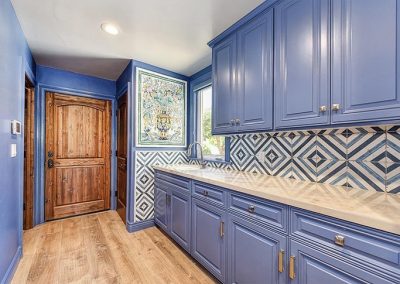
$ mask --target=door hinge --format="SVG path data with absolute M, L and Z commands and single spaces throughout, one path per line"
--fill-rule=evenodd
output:
M 26 208 L 26 203 L 23 203 L 23 209 L 25 212 Z
M 114 191 L 114 196 L 117 197 L 118 195 L 118 191 Z
M 118 150 L 115 151 L 115 156 L 118 156 Z

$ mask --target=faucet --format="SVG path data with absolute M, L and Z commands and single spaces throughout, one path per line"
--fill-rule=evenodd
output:
M 203 153 L 202 145 L 198 142 L 193 142 L 188 146 L 187 155 L 189 158 L 192 154 L 192 148 L 198 145 L 200 149 L 200 164 L 202 169 L 205 169 L 206 167 L 206 161 L 204 160 Z

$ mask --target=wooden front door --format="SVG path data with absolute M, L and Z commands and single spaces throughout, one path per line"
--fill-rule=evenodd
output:
M 110 154 L 111 101 L 92 99 L 47 92 L 46 97 L 46 178 L 45 203 L 45 219 L 49 220 L 98 211 L 110 208 Z
M 126 221 L 126 206 L 127 166 L 127 96 L 125 93 L 118 101 L 117 124 L 117 211 L 120 216 L 125 223 Z

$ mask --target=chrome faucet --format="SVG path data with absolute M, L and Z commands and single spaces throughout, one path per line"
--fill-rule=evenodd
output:
M 192 148 L 198 145 L 200 149 L 200 164 L 202 169 L 206 168 L 206 161 L 204 160 L 203 153 L 202 145 L 198 142 L 193 142 L 188 146 L 187 155 L 189 158 L 192 154 Z

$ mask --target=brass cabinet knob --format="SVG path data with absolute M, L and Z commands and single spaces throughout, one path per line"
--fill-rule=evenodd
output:
M 206 190 L 204 190 L 203 193 L 204 196 L 208 196 L 208 191 Z
M 236 125 L 240 125 L 240 119 L 236 118 L 238 119 L 235 119 L 235 123 Z
M 335 239 L 334 241 L 336 245 L 344 247 L 342 246 L 344 246 L 345 238 L 345 237 L 341 235 L 337 235 L 336 234 Z
M 319 110 L 321 111 L 319 112 L 326 112 L 327 110 L 327 106 L 323 105 L 324 106 L 320 106 Z
M 332 110 L 335 111 L 339 111 L 340 109 L 340 104 L 333 104 L 332 106 Z
M 235 124 L 235 120 L 233 118 L 231 121 L 230 119 L 230 123 L 233 127 Z

